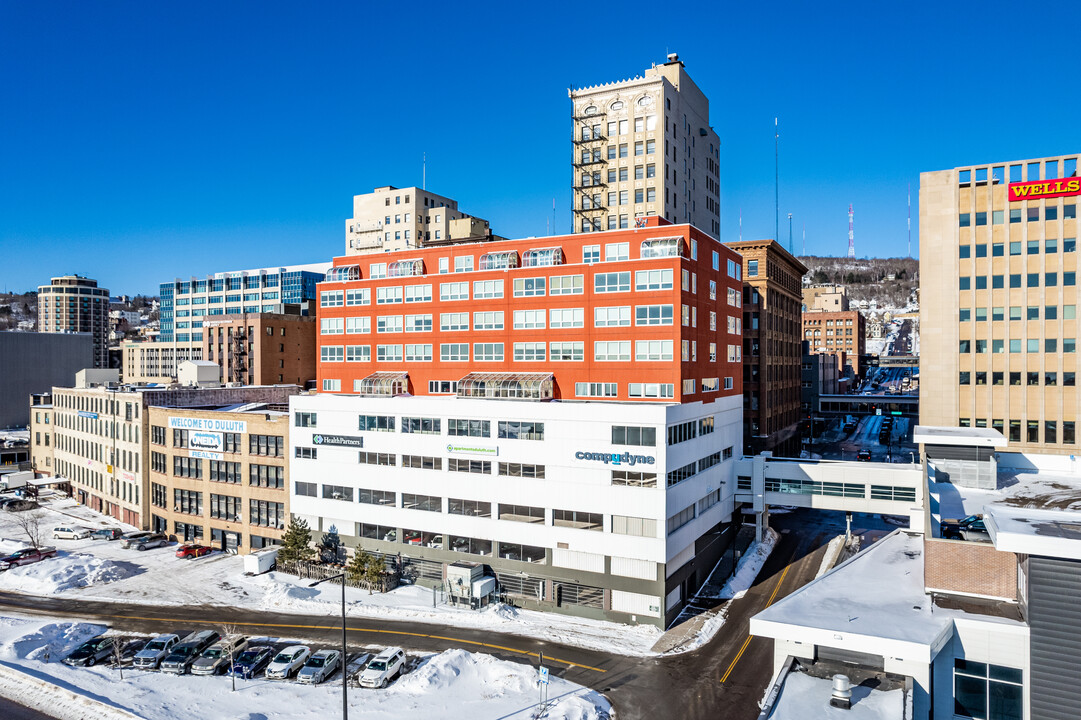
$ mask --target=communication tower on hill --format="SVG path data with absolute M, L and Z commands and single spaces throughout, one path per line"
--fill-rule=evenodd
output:
M 853 206 L 850 204 L 848 215 L 849 219 L 848 240 L 848 258 L 855 258 L 854 245 L 853 218 Z

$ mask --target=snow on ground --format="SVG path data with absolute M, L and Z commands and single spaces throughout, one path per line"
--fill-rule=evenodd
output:
M 14 444 L 15 441 L 29 443 L 30 433 L 28 429 L 9 429 L 5 430 L 0 430 L 0 443 L 10 442 Z
M 102 632 L 103 627 L 84 623 L 51 623 L 47 621 L 0 617 L 0 692 L 11 699 L 33 707 L 43 707 L 65 719 L 89 717 L 104 719 L 139 717 L 148 720 L 174 720 L 179 717 L 275 720 L 279 718 L 324 720 L 339 715 L 341 704 L 340 678 L 315 687 L 259 679 L 237 682 L 237 692 L 232 692 L 229 678 L 164 675 L 160 673 L 128 670 L 121 681 L 117 670 L 102 665 L 92 668 L 72 668 L 57 662 L 79 643 Z M 364 720 L 396 720 L 404 716 L 439 718 L 457 717 L 530 718 L 538 698 L 534 668 L 460 650 L 423 656 L 420 666 L 383 690 L 350 689 L 349 715 Z M 600 694 L 554 676 L 550 677 L 548 717 L 557 720 L 590 720 L 607 718 L 612 709 Z M 70 692 L 83 697 L 83 703 L 71 700 Z M 51 662 L 44 662 L 47 648 Z
M 740 560 L 736 573 L 724 586 L 718 596 L 723 599 L 737 599 L 742 598 L 754 583 L 762 567 L 774 548 L 779 536 L 775 530 L 770 528 L 762 542 L 753 544 Z
M 211 605 L 314 615 L 336 615 L 340 608 L 340 588 L 330 584 L 308 589 L 308 581 L 279 572 L 246 578 L 241 557 L 219 553 L 193 560 L 175 558 L 175 546 L 138 551 L 121 547 L 120 541 L 52 539 L 49 531 L 46 542 L 57 547 L 60 557 L 0 574 L 0 589 L 47 595 L 62 593 L 67 597 L 165 606 L 172 605 Z M 372 617 L 442 624 L 544 638 L 553 642 L 635 656 L 648 656 L 662 632 L 653 626 L 622 624 L 521 609 L 498 603 L 478 611 L 455 608 L 432 600 L 436 593 L 420 586 L 402 586 L 385 594 L 370 594 L 365 590 L 347 588 L 347 613 L 353 617 Z M 66 498 L 42 506 L 43 526 L 49 530 L 60 524 L 70 525 L 73 517 L 86 527 L 117 526 L 130 529 Z M 0 537 L 20 541 L 20 534 L 12 514 L 0 511 Z

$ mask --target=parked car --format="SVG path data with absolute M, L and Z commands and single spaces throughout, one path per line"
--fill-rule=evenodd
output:
M 40 548 L 24 548 L 13 552 L 0 558 L 0 572 L 15 567 L 35 563 L 50 557 L 55 557 L 57 553 L 55 548 L 51 547 L 44 547 Z
M 267 666 L 274 656 L 273 648 L 266 646 L 248 646 L 235 660 L 230 671 L 232 675 L 246 679 L 251 679 Z
M 359 676 L 359 683 L 361 687 L 372 688 L 383 688 L 396 677 L 402 673 L 405 662 L 405 655 L 403 649 L 396 647 L 392 647 L 384 650 L 371 660 Z
M 176 644 L 180 642 L 180 638 L 175 634 L 165 634 L 154 638 L 145 645 L 143 649 L 134 656 L 133 667 L 144 669 L 156 669 L 160 663 L 171 651 Z
M 954 539 L 983 542 L 991 542 L 990 536 L 985 525 L 983 515 L 979 514 L 974 514 L 961 519 L 943 519 L 940 524 L 941 536 L 948 539 Z
M 203 651 L 220 639 L 220 634 L 214 631 L 207 630 L 192 634 L 173 647 L 171 653 L 160 663 L 160 668 L 163 673 L 183 674 L 187 673 L 191 666 Z
M 93 667 L 97 662 L 111 658 L 117 638 L 99 636 L 83 643 L 63 659 L 62 663 L 73 666 Z
M 230 659 L 234 659 L 241 655 L 246 649 L 248 644 L 248 638 L 244 636 L 232 636 L 221 640 L 204 651 L 191 665 L 191 673 L 195 675 L 215 675 L 229 669 Z
M 865 450 L 859 450 L 856 457 L 857 461 L 864 461 L 868 462 L 871 461 L 871 454 L 870 450 L 863 449 Z
M 858 423 L 854 422 L 848 422 L 844 424 L 843 430 L 846 434 L 854 432 L 858 427 Z
M 118 528 L 103 528 L 92 531 L 89 537 L 93 540 L 103 539 L 104 540 L 111 541 L 119 539 L 122 537 L 122 531 Z
M 133 533 L 127 536 L 123 543 L 123 547 L 127 549 L 133 548 L 142 552 L 148 548 L 161 547 L 168 544 L 168 539 L 166 535 L 147 531 Z
M 53 539 L 64 539 L 75 540 L 87 538 L 91 535 L 91 530 L 88 528 L 72 525 L 53 527 L 52 534 Z
M 298 683 L 309 684 L 317 684 L 322 682 L 332 675 L 338 668 L 341 663 L 341 653 L 336 650 L 319 650 L 311 656 L 297 674 L 296 679 Z
M 184 545 L 178 548 L 175 554 L 177 558 L 181 558 L 194 559 L 208 554 L 212 552 L 213 548 L 203 545 L 193 544 L 191 545 Z
M 286 648 L 279 652 L 267 666 L 264 675 L 269 679 L 287 679 L 297 672 L 303 665 L 310 655 L 310 648 L 300 645 L 294 645 Z

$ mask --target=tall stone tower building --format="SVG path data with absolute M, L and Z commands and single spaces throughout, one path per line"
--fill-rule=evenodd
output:
M 97 281 L 73 274 L 73 275 L 52 278 L 50 285 L 38 286 L 38 331 L 50 333 L 91 333 L 93 340 L 94 368 L 108 368 L 108 330 L 109 290 L 98 287 Z

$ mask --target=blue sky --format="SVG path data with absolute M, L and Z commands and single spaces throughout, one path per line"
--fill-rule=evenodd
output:
M 918 180 L 920 171 L 1081 151 L 1075 54 L 1069 44 L 1081 18 L 1081 3 L 1052 3 L 1036 11 L 1021 3 L 723 3 L 619 4 L 625 20 L 613 25 L 607 8 L 581 3 L 514 4 L 280 3 L 0 2 L 0 290 L 30 290 L 53 275 L 75 272 L 96 278 L 115 293 L 154 293 L 162 280 L 230 269 L 323 261 L 344 251 L 344 220 L 351 215 L 351 197 L 380 185 L 420 185 L 422 153 L 428 153 L 427 188 L 458 199 L 463 209 L 491 220 L 496 233 L 512 237 L 544 234 L 556 199 L 556 231 L 570 231 L 570 107 L 566 88 L 632 77 L 674 50 L 711 101 L 711 120 L 721 139 L 722 240 L 744 239 L 774 236 L 774 116 L 780 117 L 780 239 L 787 244 L 787 212 L 794 213 L 795 251 L 800 252 L 804 225 L 808 253 L 843 254 L 847 248 L 847 207 L 855 205 L 857 255 L 906 255 L 907 184 L 913 185 L 913 255 L 918 247 Z

